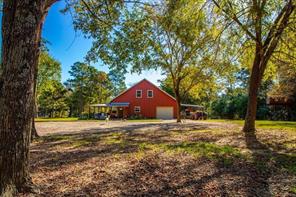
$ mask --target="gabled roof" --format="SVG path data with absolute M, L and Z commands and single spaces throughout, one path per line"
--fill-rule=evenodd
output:
M 122 92 L 110 101 L 110 103 L 118 97 L 122 95 L 131 89 L 144 81 L 148 82 L 150 84 L 155 87 L 162 92 L 174 100 L 176 100 L 175 98 L 160 88 L 148 80 L 144 78 L 145 79 L 143 79 L 129 88 Z

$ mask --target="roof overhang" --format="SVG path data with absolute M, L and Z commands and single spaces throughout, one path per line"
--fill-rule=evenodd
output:
M 106 104 L 92 104 L 88 106 L 92 107 L 108 107 L 108 105 Z
M 190 107 L 202 109 L 205 107 L 201 106 L 192 104 L 181 104 L 181 106 L 186 107 Z
M 295 101 L 295 99 L 291 96 L 274 95 L 273 95 L 269 96 L 268 96 L 266 100 L 267 105 L 293 105 Z
M 128 102 L 112 102 L 107 105 L 110 107 L 128 107 L 130 103 Z
M 110 102 L 112 103 L 104 104 L 92 104 L 88 106 L 92 107 L 128 107 L 130 103 L 128 102 Z

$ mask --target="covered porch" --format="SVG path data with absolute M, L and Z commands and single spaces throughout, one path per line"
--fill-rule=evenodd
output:
M 202 119 L 207 119 L 207 113 L 205 113 L 204 108 L 203 106 L 191 104 L 181 104 L 181 112 L 183 117 L 189 119 L 193 119 L 197 120 Z
M 95 119 L 99 119 L 103 120 L 107 118 L 108 117 L 112 119 L 125 119 L 129 116 L 128 115 L 129 102 L 110 102 L 112 103 L 102 104 L 93 104 L 89 105 L 89 111 L 90 117 L 92 117 Z

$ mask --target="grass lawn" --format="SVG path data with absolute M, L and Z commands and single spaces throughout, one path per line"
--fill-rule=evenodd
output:
M 60 125 L 62 133 L 67 125 L 73 127 L 76 132 L 63 134 L 52 134 L 44 136 L 33 142 L 31 148 L 31 175 L 34 182 L 40 189 L 40 196 L 296 196 L 296 132 L 287 132 L 279 127 L 274 123 L 263 123 L 257 133 L 257 140 L 247 143 L 241 131 L 241 124 L 238 120 L 231 124 L 224 120 L 216 121 L 210 120 L 202 123 L 198 121 L 192 121 L 180 124 L 172 123 L 136 124 L 128 121 L 124 124 L 115 121 L 109 123 L 79 122 L 80 132 L 72 124 L 78 124 L 74 122 L 64 123 L 55 123 L 55 127 Z M 48 129 L 53 123 L 40 122 L 36 125 Z
M 74 121 L 78 121 L 78 118 L 71 117 L 69 118 L 35 118 L 35 121 L 38 122 L 61 122 Z
M 256 120 L 256 126 L 257 128 L 272 129 L 281 129 L 279 130 L 285 129 L 292 130 L 296 132 L 296 122 L 294 121 L 278 121 L 260 120 Z M 210 119 L 205 121 L 210 122 L 215 122 L 232 123 L 237 124 L 243 126 L 244 122 L 244 120 L 235 120 L 217 119 Z

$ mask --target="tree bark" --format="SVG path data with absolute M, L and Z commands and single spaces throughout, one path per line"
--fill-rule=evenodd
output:
M 38 138 L 39 137 L 40 137 L 37 131 L 35 124 L 35 119 L 33 116 L 32 121 L 32 126 L 31 137 L 31 141 L 34 139 Z
M 178 101 L 177 99 L 177 123 L 180 123 L 181 121 L 181 105 L 180 100 Z
M 262 41 L 261 28 L 262 27 L 256 29 L 256 51 L 249 83 L 249 93 L 247 111 L 245 119 L 245 123 L 243 129 L 247 137 L 248 136 L 255 136 L 255 125 L 257 106 L 257 96 L 262 79 L 263 76 L 266 69 L 267 64 L 271 57 L 279 42 L 281 36 L 285 28 L 288 26 L 290 17 L 295 9 L 295 3 L 290 0 L 282 10 L 276 19 L 273 26 L 270 30 L 269 34 L 264 42 Z M 257 19 L 259 18 L 261 20 L 260 12 L 259 11 Z M 255 21 L 261 26 L 260 21 Z
M 256 43 L 256 51 L 251 74 L 249 82 L 249 97 L 246 117 L 245 118 L 245 122 L 243 130 L 247 135 L 251 136 L 255 136 L 255 124 L 257 104 L 257 96 L 258 92 L 261 82 L 262 77 L 266 68 L 267 64 L 275 50 L 279 42 L 283 32 L 286 27 L 290 24 L 292 24 L 290 20 L 296 7 L 294 0 L 288 0 L 283 8 L 279 11 L 272 24 L 269 30 L 265 29 L 264 31 L 268 31 L 268 34 L 265 36 L 262 35 L 263 23 L 264 19 L 263 16 L 265 3 L 261 4 L 261 6 L 255 2 L 252 9 L 253 14 L 257 14 L 252 19 L 253 24 L 255 24 L 255 28 L 250 32 L 249 25 L 245 24 L 229 9 L 224 9 L 219 1 L 212 0 L 215 5 L 225 13 L 227 17 L 235 22 L 245 33 L 248 37 Z M 228 1 L 228 5 L 231 7 L 232 5 L 231 1 Z M 255 34 L 251 33 L 255 31 Z
M 177 121 L 178 123 L 181 122 L 181 100 L 179 92 L 179 90 L 175 90 L 175 93 L 177 105 Z
M 42 25 L 48 8 L 55 1 L 35 0 L 36 1 L 28 0 L 3 0 L 2 34 L 3 38 L 3 71 L 1 76 L 2 80 L 0 103 L 1 108 L 0 113 L 0 196 L 14 196 L 16 192 L 21 191 L 25 192 L 32 189 L 32 182 L 29 175 L 29 146 L 31 137 L 32 121 L 34 105 L 34 77 L 38 62 L 40 39 Z
M 38 66 L 37 64 L 36 71 L 34 77 L 34 107 L 32 119 L 32 126 L 31 137 L 31 141 L 34 141 L 32 140 L 39 137 L 39 136 L 36 129 L 35 122 L 35 114 L 38 114 L 37 99 L 37 82 L 38 70 Z
M 255 125 L 257 106 L 257 97 L 259 89 L 261 82 L 260 66 L 261 58 L 259 50 L 260 49 L 256 50 L 255 58 L 253 64 L 252 70 L 249 82 L 248 99 L 247 111 L 243 130 L 246 134 L 247 135 L 255 135 Z

